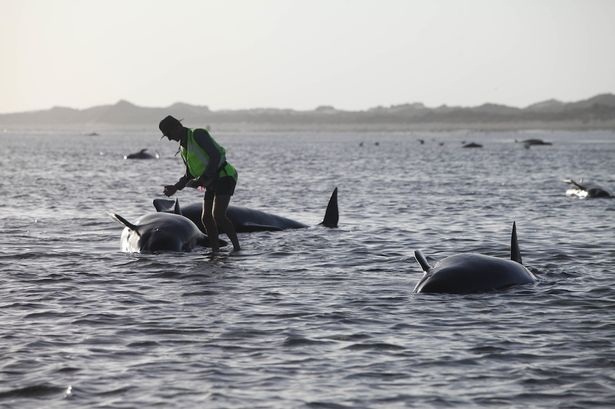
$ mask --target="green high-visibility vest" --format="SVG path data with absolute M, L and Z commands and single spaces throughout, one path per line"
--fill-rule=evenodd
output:
M 205 150 L 197 142 L 192 129 L 188 129 L 186 147 L 180 146 L 180 152 L 183 159 L 187 166 L 191 176 L 194 178 L 198 178 L 202 176 L 206 169 L 210 161 L 210 157 Z M 216 167 L 219 171 L 217 176 L 231 176 L 237 179 L 237 172 L 230 164 L 226 163 L 225 149 L 221 146 L 207 133 L 211 141 L 220 154 L 220 160 Z

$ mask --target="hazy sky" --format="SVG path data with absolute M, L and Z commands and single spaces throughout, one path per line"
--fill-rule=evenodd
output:
M 607 92 L 615 93 L 615 1 L 605 0 L 235 0 L 0 0 L 0 113 L 64 106 L 81 108 L 127 100 L 142 106 L 163 107 L 178 101 L 207 106 L 214 110 L 260 107 L 311 109 L 323 104 L 351 110 L 420 101 L 429 106 L 447 105 L 479 105 L 487 101 L 521 107 L 550 98 L 572 101 Z

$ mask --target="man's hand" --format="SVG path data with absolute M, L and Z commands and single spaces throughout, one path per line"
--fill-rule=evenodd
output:
M 168 197 L 169 197 L 175 194 L 177 191 L 178 190 L 176 186 L 174 185 L 165 185 L 164 188 L 163 193 Z

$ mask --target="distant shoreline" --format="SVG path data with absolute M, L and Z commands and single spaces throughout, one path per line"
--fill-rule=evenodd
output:
M 579 126 L 560 124 L 556 127 L 551 124 L 528 124 L 524 126 L 504 124 L 463 124 L 457 125 L 427 124 L 423 126 L 409 127 L 397 126 L 389 124 L 380 126 L 376 124 L 358 127 L 353 125 L 331 126 L 322 127 L 311 125 L 301 127 L 297 126 L 289 127 L 284 125 L 266 124 L 261 124 L 257 126 L 253 124 L 223 124 L 219 126 L 208 124 L 212 132 L 252 132 L 275 133 L 303 133 L 307 132 L 316 133 L 332 132 L 341 133 L 367 133 L 380 132 L 411 133 L 415 132 L 436 133 L 463 132 L 488 133 L 511 132 L 526 133 L 535 131 L 546 132 L 555 132 L 559 131 L 572 132 L 615 132 L 615 121 L 614 123 Z M 125 125 L 109 124 L 49 124 L 0 126 L 0 136 L 4 133 L 24 131 L 67 131 L 81 133 L 85 136 L 95 136 L 102 135 L 107 131 L 122 131 L 133 132 L 137 131 L 159 133 L 157 122 L 148 125 L 142 124 Z M 186 124 L 192 127 L 201 127 L 202 125 L 194 123 Z
M 225 131 L 265 131 L 280 132 L 303 131 L 396 132 L 489 131 L 565 130 L 576 131 L 601 130 L 615 130 L 615 94 L 601 94 L 585 100 L 567 103 L 551 100 L 534 104 L 522 109 L 494 104 L 485 104 L 475 107 L 455 107 L 443 106 L 432 108 L 417 103 L 378 107 L 363 111 L 343 111 L 330 106 L 322 106 L 309 111 L 267 108 L 221 111 L 212 111 L 206 106 L 197 106 L 179 103 L 163 108 L 150 108 L 137 106 L 127 101 L 80 110 L 62 107 L 57 107 L 46 110 L 4 114 L 0 114 L 0 129 L 23 129 L 78 128 L 89 131 L 113 128 L 133 129 L 137 128 L 157 130 L 157 125 L 161 118 L 169 114 L 182 119 L 188 127 L 210 127 L 214 130 Z

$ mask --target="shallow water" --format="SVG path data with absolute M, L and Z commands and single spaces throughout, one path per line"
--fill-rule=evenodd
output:
M 214 135 L 228 150 L 228 158 L 239 170 L 240 180 L 232 203 L 264 210 L 315 226 L 293 231 L 240 234 L 243 251 L 230 256 L 227 249 L 213 261 L 206 250 L 183 254 L 138 255 L 121 253 L 119 240 L 122 227 L 106 214 L 114 211 L 131 220 L 153 210 L 152 199 L 161 196 L 162 184 L 174 183 L 183 171 L 174 143 L 161 141 L 153 130 L 105 131 L 99 136 L 84 136 L 86 131 L 9 131 L 1 134 L 0 279 L 0 407 L 39 408 L 231 407 L 272 408 L 609 407 L 615 400 L 615 268 L 615 200 L 582 200 L 565 197 L 564 177 L 593 179 L 613 192 L 615 188 L 615 134 L 610 132 L 438 133 L 222 133 Z M 508 258 L 511 224 L 516 221 L 524 263 L 537 275 L 539 283 L 499 292 L 464 296 L 412 294 L 421 272 L 412 255 L 419 247 L 433 261 L 459 252 L 475 252 Z M 339 187 L 340 228 L 319 228 L 330 193 Z M 122 156 L 146 147 L 161 154 L 160 160 L 130 161 Z M 525 149 L 514 139 L 542 138 L 555 144 Z M 200 192 L 185 190 L 177 195 L 183 204 L 200 200 Z M 483 149 L 460 149 L 463 140 L 483 143 Z

